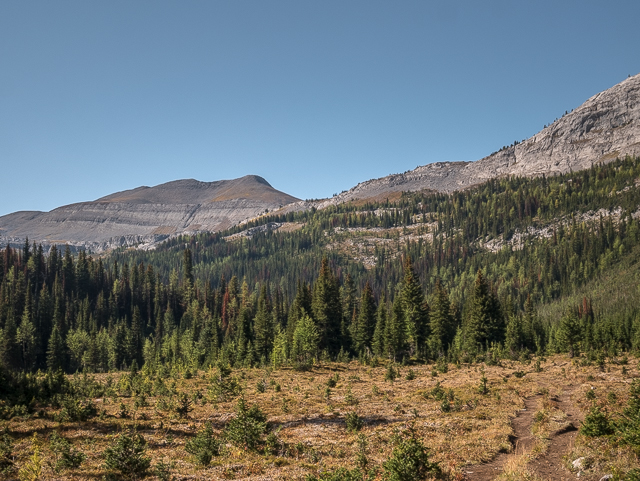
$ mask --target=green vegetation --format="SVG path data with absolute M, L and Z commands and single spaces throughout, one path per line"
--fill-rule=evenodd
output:
M 269 222 L 297 223 L 296 229 L 258 233 L 251 237 L 227 237 L 241 230 L 173 239 L 154 251 L 121 250 L 101 259 L 55 247 L 45 254 L 43 247 L 26 242 L 21 250 L 7 247 L 0 252 L 0 418 L 7 420 L 37 416 L 46 407 L 55 410 L 55 422 L 82 423 L 105 418 L 91 399 L 114 399 L 118 422 L 140 422 L 151 396 L 156 410 L 187 422 L 200 403 L 237 402 L 235 415 L 218 435 L 206 426 L 184 448 L 204 467 L 219 453 L 221 440 L 254 453 L 294 452 L 268 430 L 266 415 L 256 406 L 245 403 L 246 382 L 231 371 L 259 367 L 264 373 L 252 382 L 257 396 L 278 396 L 279 411 L 285 415 L 292 411 L 290 388 L 269 378 L 274 370 L 294 368 L 301 377 L 326 363 L 358 361 L 362 366 L 382 366 L 386 387 L 415 380 L 422 364 L 429 363 L 432 378 L 477 361 L 493 367 L 506 360 L 524 364 L 511 372 L 517 380 L 541 372 L 544 356 L 565 352 L 579 366 L 594 365 L 603 371 L 623 354 L 640 352 L 640 229 L 638 225 L 640 159 L 627 159 L 581 172 L 541 179 L 498 179 L 456 194 L 406 193 L 395 201 L 350 203 L 321 210 L 266 216 L 241 228 Z M 622 417 L 608 413 L 594 393 L 594 405 L 581 430 L 586 438 L 614 437 L 625 446 L 636 446 L 640 422 L 632 404 Z M 116 476 L 139 477 L 150 471 L 142 435 L 122 433 L 107 453 L 106 468 Z M 340 403 L 361 408 L 363 394 L 353 395 L 351 379 L 336 374 L 304 394 L 321 396 L 326 410 Z M 422 395 L 435 398 L 447 417 L 476 404 L 437 384 Z M 72 469 L 84 460 L 61 436 L 51 440 L 50 451 L 56 454 L 55 470 Z M 0 440 L 0 471 L 13 470 L 12 438 L 6 432 Z M 415 463 L 435 475 L 419 446 L 408 438 L 400 446 Z M 473 393 L 484 400 L 500 395 L 481 369 Z M 175 381 L 197 378 L 204 369 L 201 391 L 185 392 Z M 389 460 L 383 469 L 387 479 L 401 479 L 405 468 Z M 363 429 L 362 418 L 352 411 L 344 417 L 350 433 Z M 88 374 L 127 371 L 118 378 L 97 381 Z M 344 476 L 367 476 L 362 465 Z M 156 466 L 166 477 L 171 466 Z M 384 396 L 374 384 L 374 396 Z

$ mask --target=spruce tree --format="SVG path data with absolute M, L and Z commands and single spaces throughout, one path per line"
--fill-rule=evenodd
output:
M 385 343 L 385 333 L 387 326 L 387 305 L 383 295 L 378 307 L 376 314 L 376 324 L 373 337 L 372 348 L 375 355 L 381 357 L 386 354 Z
M 258 358 L 267 360 L 272 349 L 273 343 L 273 336 L 274 332 L 272 311 L 269 298 L 268 299 L 266 284 L 263 284 L 258 302 L 258 307 L 254 323 L 254 348 Z
M 402 306 L 404 312 L 407 337 L 410 350 L 410 354 L 420 356 L 423 349 L 425 341 L 428 336 L 428 310 L 426 305 L 422 288 L 414 271 L 410 256 L 407 256 L 404 265 L 404 277 L 401 294 Z
M 329 353 L 334 355 L 338 353 L 342 344 L 340 334 L 340 330 L 342 319 L 342 309 L 340 299 L 339 283 L 331 271 L 326 256 L 322 261 L 319 277 L 314 284 L 312 304 L 312 312 L 313 318 L 318 328 L 320 338 L 319 347 L 322 350 L 327 349 Z
M 361 295 L 360 310 L 355 322 L 352 326 L 351 334 L 353 341 L 353 345 L 355 352 L 359 354 L 364 352 L 371 347 L 371 343 L 375 321 L 376 308 L 372 290 L 368 281 Z
M 455 334 L 455 322 L 449 297 L 446 291 L 442 286 L 439 279 L 436 282 L 435 291 L 429 314 L 430 324 L 429 349 L 433 357 L 440 357 L 444 355 L 448 345 L 451 343 Z

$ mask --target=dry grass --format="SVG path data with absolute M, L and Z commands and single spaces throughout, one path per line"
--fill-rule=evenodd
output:
M 511 420 L 524 405 L 524 398 L 544 392 L 534 430 L 539 439 L 534 450 L 543 453 L 549 433 L 561 428 L 567 419 L 555 408 L 553 399 L 560 394 L 564 386 L 572 385 L 584 400 L 575 399 L 585 409 L 589 408 L 583 393 L 594 385 L 599 392 L 615 391 L 619 407 L 624 404 L 630 376 L 638 376 L 637 361 L 631 361 L 627 375 L 622 375 L 617 365 L 604 374 L 595 367 L 576 367 L 567 357 L 556 356 L 542 362 L 542 372 L 535 372 L 533 366 L 507 361 L 498 366 L 485 366 L 490 392 L 484 396 L 478 393 L 481 375 L 478 365 L 456 367 L 450 364 L 448 372 L 433 376 L 433 366 L 400 367 L 400 377 L 394 382 L 385 381 L 386 367 L 369 367 L 356 364 L 325 364 L 308 371 L 251 369 L 237 370 L 232 373 L 242 385 L 245 398 L 250 404 L 256 403 L 267 415 L 268 422 L 286 448 L 276 455 L 248 452 L 231 446 L 207 468 L 198 467 L 184 449 L 185 443 L 209 420 L 218 432 L 233 415 L 236 398 L 218 402 L 209 392 L 211 373 L 201 371 L 192 379 L 168 378 L 165 383 L 181 393 L 201 392 L 203 396 L 186 419 L 181 419 L 162 404 L 170 398 L 148 397 L 148 406 L 135 408 L 135 398 L 111 396 L 93 400 L 104 416 L 87 422 L 59 423 L 53 420 L 54 411 L 47 407 L 45 416 L 3 422 L 18 440 L 16 448 L 18 466 L 23 465 L 32 452 L 33 433 L 37 433 L 45 461 L 51 456 L 46 441 L 53 431 L 59 431 L 88 456 L 81 468 L 56 475 L 45 463 L 42 479 L 99 479 L 103 474 L 103 452 L 118 432 L 134 428 L 145 437 L 154 464 L 162 460 L 173 463 L 173 473 L 181 479 L 303 479 L 307 474 L 340 466 L 356 467 L 357 434 L 346 431 L 345 414 L 355 411 L 366 421 L 362 432 L 368 441 L 367 456 L 371 464 L 380 465 L 391 454 L 393 434 L 412 425 L 432 452 L 432 456 L 453 479 L 462 479 L 467 466 L 491 460 L 499 451 L 510 452 Z M 535 479 L 525 470 L 530 454 L 515 453 L 505 464 L 502 479 Z M 438 382 L 446 392 L 453 391 L 452 412 L 443 412 L 441 403 L 430 394 Z M 571 455 L 577 457 L 593 447 L 579 444 Z M 337 375 L 339 379 L 327 398 L 327 381 Z M 122 402 L 131 414 L 129 419 L 120 416 Z M 416 374 L 415 380 L 404 379 L 410 368 Z M 266 392 L 258 392 L 258 382 L 265 380 Z M 520 379 L 512 374 L 522 370 L 527 374 Z M 104 383 L 108 375 L 99 375 L 97 379 Z

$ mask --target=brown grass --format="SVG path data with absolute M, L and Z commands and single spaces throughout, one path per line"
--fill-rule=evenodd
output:
M 323 364 L 308 372 L 297 372 L 290 369 L 242 369 L 233 372 L 243 387 L 245 399 L 251 404 L 256 403 L 267 415 L 270 426 L 277 431 L 280 441 L 289 447 L 287 455 L 267 455 L 249 452 L 231 446 L 207 468 L 198 467 L 184 450 L 185 443 L 209 420 L 219 432 L 233 415 L 237 398 L 217 402 L 208 392 L 212 373 L 200 371 L 193 379 L 165 379 L 168 387 L 174 382 L 178 392 L 202 392 L 204 397 L 186 419 L 180 419 L 170 410 L 163 410 L 160 397 L 148 397 L 149 406 L 135 410 L 134 398 L 113 396 L 94 400 L 99 410 L 105 410 L 106 416 L 89 422 L 59 423 L 53 420 L 54 410 L 45 407 L 46 416 L 3 422 L 17 440 L 17 466 L 23 465 L 31 454 L 34 433 L 41 444 L 43 459 L 50 459 L 46 440 L 55 429 L 88 455 L 87 460 L 78 470 L 56 475 L 45 463 L 42 479 L 99 479 L 103 474 L 103 452 L 118 432 L 134 428 L 145 437 L 154 464 L 161 460 L 174 462 L 173 472 L 183 479 L 301 479 L 319 469 L 356 466 L 357 434 L 347 432 L 344 419 L 347 412 L 356 411 L 366 422 L 362 431 L 368 442 L 367 455 L 371 464 L 379 465 L 391 455 L 393 434 L 412 425 L 432 452 L 432 456 L 453 479 L 463 479 L 466 466 L 491 460 L 500 451 L 510 451 L 511 420 L 524 405 L 524 398 L 544 392 L 539 408 L 539 421 L 533 427 L 538 439 L 533 455 L 544 453 L 548 434 L 562 427 L 567 418 L 555 408 L 553 399 L 568 385 L 575 387 L 577 405 L 586 410 L 589 405 L 583 393 L 594 385 L 598 393 L 616 392 L 619 409 L 625 403 L 630 375 L 638 376 L 637 361 L 632 360 L 624 377 L 619 366 L 610 366 L 610 372 L 601 373 L 596 367 L 578 367 L 565 357 L 555 356 L 542 363 L 543 372 L 535 373 L 532 364 L 504 361 L 501 366 L 485 366 L 490 394 L 480 395 L 477 389 L 482 375 L 478 365 L 449 366 L 449 372 L 432 375 L 433 366 L 412 366 L 416 379 L 405 380 L 410 367 L 400 367 L 401 377 L 392 383 L 385 381 L 385 366 L 369 367 L 356 364 Z M 515 453 L 506 461 L 501 479 L 535 479 L 525 467 L 532 454 Z M 438 380 L 446 391 L 452 390 L 461 410 L 445 413 L 441 409 L 442 403 L 430 395 Z M 340 378 L 326 399 L 327 381 L 337 374 Z M 119 418 L 120 402 L 133 414 L 129 419 Z M 576 446 L 572 455 L 577 457 L 591 448 L 583 444 Z M 264 379 L 267 386 L 266 392 L 258 393 L 257 384 Z M 514 371 L 526 371 L 521 379 L 513 375 Z M 603 466 L 607 461 L 601 456 L 598 461 Z M 108 375 L 97 375 L 103 383 Z M 116 380 L 122 374 L 112 374 Z

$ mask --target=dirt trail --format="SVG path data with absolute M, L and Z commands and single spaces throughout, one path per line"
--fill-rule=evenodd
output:
M 582 417 L 582 413 L 574 405 L 571 401 L 571 396 L 574 388 L 566 387 L 563 392 L 556 401 L 557 408 L 567 414 L 567 427 L 551 434 L 549 445 L 547 451 L 542 455 L 529 462 L 528 469 L 541 479 L 558 481 L 579 479 L 589 481 L 593 479 L 598 480 L 599 476 L 594 475 L 590 476 L 583 473 L 580 478 L 568 470 L 564 466 L 563 457 L 573 448 Z
M 565 481 L 578 479 L 590 481 L 599 477 L 591 477 L 584 474 L 579 478 L 564 467 L 563 458 L 573 447 L 582 415 L 571 401 L 572 387 L 565 387 L 561 395 L 554 400 L 559 410 L 567 414 L 567 427 L 550 434 L 548 450 L 543 454 L 531 460 L 527 466 L 528 470 L 541 480 Z M 534 422 L 534 415 L 538 408 L 538 402 L 543 397 L 539 395 L 525 399 L 525 409 L 519 412 L 512 422 L 514 434 L 512 441 L 515 451 L 511 454 L 500 453 L 495 459 L 489 463 L 469 467 L 466 471 L 468 480 L 477 481 L 488 481 L 492 480 L 502 473 L 504 465 L 511 456 L 530 453 L 536 439 L 531 433 L 531 428 Z
M 538 400 L 542 397 L 538 395 L 525 399 L 525 408 L 519 412 L 512 422 L 514 434 L 511 438 L 515 454 L 522 454 L 530 450 L 534 442 L 534 438 L 531 433 L 531 427 L 533 423 L 533 417 L 538 405 Z M 499 453 L 491 462 L 484 464 L 469 467 L 466 471 L 467 479 L 475 481 L 489 481 L 493 479 L 501 473 L 503 469 L 503 465 L 512 454 Z

